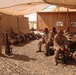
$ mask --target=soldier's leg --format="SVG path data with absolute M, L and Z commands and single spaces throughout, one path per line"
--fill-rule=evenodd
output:
M 50 42 L 48 42 L 45 44 L 46 56 L 47 56 L 49 52 Z
M 68 48 L 67 51 L 68 57 L 70 54 L 70 48 Z
M 39 41 L 38 45 L 38 49 L 40 49 L 36 52 L 41 52 L 42 42 L 43 41 Z
M 57 61 L 59 57 L 60 49 L 56 49 L 55 52 L 54 57 L 55 61 L 55 65 L 59 64 L 58 63 Z
M 4 41 L 0 40 L 0 54 L 2 54 L 2 42 Z
M 45 47 L 46 51 L 46 55 L 48 55 L 49 51 L 49 47 L 54 45 L 53 44 L 53 43 L 49 41 L 47 43 L 46 41 Z
M 39 44 L 39 51 L 41 51 L 42 43 L 42 41 L 40 41 Z
M 0 54 L 2 54 L 2 45 L 0 45 Z
M 76 59 L 76 50 L 73 54 L 73 57 L 75 61 Z

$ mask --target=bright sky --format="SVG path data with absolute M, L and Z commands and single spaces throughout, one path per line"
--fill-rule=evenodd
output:
M 37 21 L 37 14 L 35 13 L 28 15 L 26 15 L 24 16 L 29 18 L 29 21 Z

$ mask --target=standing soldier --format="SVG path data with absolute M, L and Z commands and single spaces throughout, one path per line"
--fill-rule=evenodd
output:
M 2 50 L 3 40 L 4 36 L 3 38 L 4 33 L 3 35 L 3 31 L 0 25 L 0 55 L 2 55 Z

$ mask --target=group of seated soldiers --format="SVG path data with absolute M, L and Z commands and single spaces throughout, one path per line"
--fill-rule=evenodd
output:
M 17 32 L 13 30 L 15 29 L 11 28 L 10 29 L 9 37 L 13 38 L 11 39 L 16 39 L 18 41 L 14 41 L 20 43 L 20 42 L 24 42 L 36 39 L 40 38 L 40 35 L 39 34 L 35 34 L 34 31 L 32 31 L 26 34 L 20 31 L 20 30 Z
M 70 45 L 68 41 L 66 36 L 64 34 L 62 30 L 58 30 L 57 32 L 55 27 L 53 27 L 51 32 L 47 29 L 49 28 L 45 28 L 44 31 L 44 33 L 41 40 L 40 40 L 38 44 L 39 50 L 36 52 L 41 52 L 42 50 L 41 51 L 42 44 L 46 43 L 45 44 L 45 53 L 47 57 L 48 55 L 48 54 L 50 46 L 52 46 L 54 50 L 54 54 L 55 64 L 57 65 L 58 64 L 57 59 L 58 61 L 59 55 L 60 53 L 67 54 L 68 57 L 70 53 L 70 48 L 69 47 Z M 1 45 L 0 46 L 0 54 L 2 54 L 2 41 L 3 37 L 2 39 L 3 36 L 1 28 L 0 29 L 0 39 L 1 37 L 0 41 Z M 11 31 L 10 36 L 13 38 L 19 38 L 19 36 L 16 32 L 15 34 L 13 30 L 11 27 Z M 69 26 L 65 32 L 66 33 L 70 34 L 71 32 Z M 73 54 L 73 57 L 76 61 L 76 50 Z M 32 34 L 33 36 L 33 33 Z M 21 37 L 22 37 L 22 36 L 21 35 Z
M 24 43 L 29 41 L 34 40 L 42 37 L 41 36 L 40 34 L 35 34 L 33 30 L 31 31 L 33 32 L 26 33 L 28 34 L 23 33 L 19 30 L 13 30 L 15 29 L 11 27 L 8 31 L 4 31 L 0 25 L 0 55 L 4 55 L 2 53 L 2 48 L 3 44 L 5 47 L 5 52 L 7 55 L 11 55 L 12 49 L 10 45 L 10 44 L 14 45 L 12 44 L 18 43 L 19 45 L 23 45 L 20 43 L 24 42 Z
M 69 47 L 70 45 L 66 37 L 63 32 L 63 30 L 58 30 L 57 32 L 55 27 L 53 27 L 51 32 L 47 29 L 49 28 L 45 28 L 44 31 L 44 33 L 41 40 L 40 40 L 38 44 L 39 48 L 40 49 L 36 52 L 41 52 L 41 48 L 43 43 L 45 43 L 45 49 L 46 53 L 45 53 L 47 57 L 49 50 L 50 46 L 53 46 L 54 51 L 55 49 L 54 53 L 55 65 L 59 64 L 58 63 L 57 61 L 59 57 L 60 52 L 61 53 L 63 53 L 67 54 L 68 57 L 70 53 L 70 48 Z M 70 29 L 69 26 L 65 32 L 66 33 L 68 33 L 69 35 L 70 31 Z M 75 53 L 74 58 L 76 55 Z

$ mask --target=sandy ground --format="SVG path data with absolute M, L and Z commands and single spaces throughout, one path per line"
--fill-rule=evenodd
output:
M 44 44 L 42 47 L 42 51 L 44 52 L 36 53 L 37 49 L 38 51 L 38 45 L 37 47 L 38 41 L 39 40 L 35 40 L 22 46 L 13 46 L 12 51 L 13 49 L 13 55 L 11 56 L 3 56 L 5 57 L 0 56 L 0 75 L 76 75 L 76 63 L 74 62 L 75 64 L 62 65 L 60 62 L 57 66 L 54 65 L 53 56 L 54 55 L 46 57 L 44 53 L 45 53 Z M 3 50 L 3 55 L 4 53 L 4 48 Z

